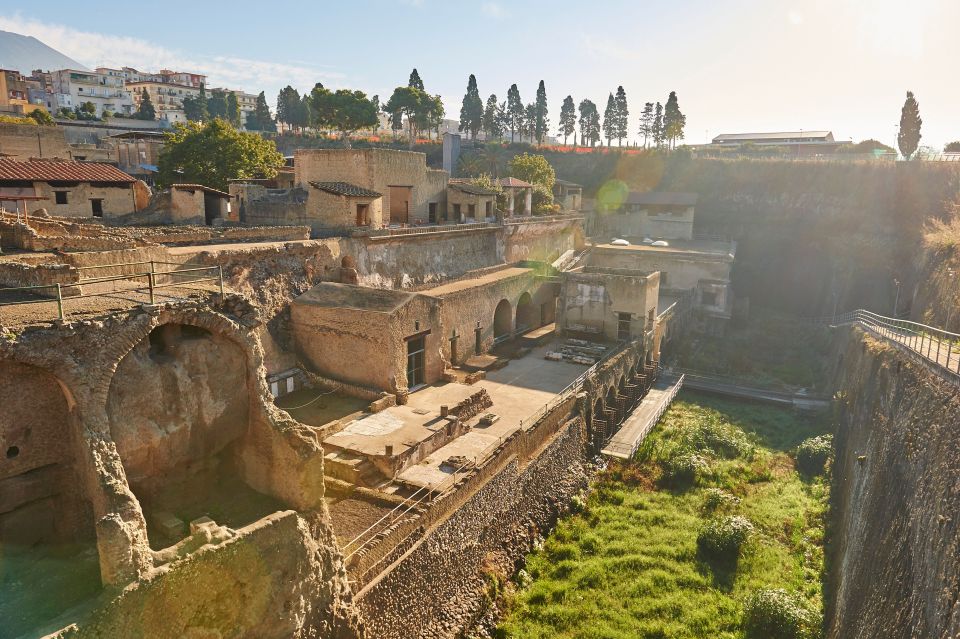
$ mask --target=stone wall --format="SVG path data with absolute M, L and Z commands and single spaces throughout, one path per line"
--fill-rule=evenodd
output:
M 551 263 L 569 249 L 581 250 L 585 242 L 582 217 L 573 217 L 567 220 L 539 221 L 535 216 L 521 222 L 505 225 L 504 230 L 502 259 L 508 263 L 529 260 Z
M 508 458 L 498 470 L 477 485 L 461 489 L 472 494 L 449 516 L 436 524 L 380 576 L 357 594 L 357 603 L 369 634 L 383 639 L 413 637 L 454 637 L 467 628 L 482 609 L 485 585 L 484 571 L 493 569 L 502 574 L 512 574 L 515 565 L 530 549 L 537 532 L 549 529 L 570 497 L 585 485 L 583 421 L 578 418 L 567 422 L 538 450 Z
M 133 185 L 119 185 L 100 186 L 84 182 L 72 187 L 56 187 L 44 182 L 35 182 L 34 186 L 37 196 L 48 198 L 42 204 L 51 215 L 73 218 L 93 218 L 92 199 L 102 199 L 103 218 L 126 215 L 139 209 Z M 67 192 L 67 203 L 57 204 L 54 193 L 59 191 Z
M 10 287 L 15 288 L 33 286 L 46 286 L 61 284 L 61 294 L 65 297 L 74 296 L 80 294 L 80 288 L 76 286 L 79 276 L 77 270 L 68 265 L 58 264 L 27 265 L 13 262 L 0 263 L 0 288 Z M 41 297 L 53 299 L 57 299 L 57 292 L 55 286 L 51 288 L 35 289 L 32 294 Z
M 65 138 L 63 128 L 51 126 L 37 126 L 7 123 L 0 123 L 0 153 L 12 155 L 17 160 L 27 160 L 31 158 L 49 158 L 72 159 L 72 154 Z
M 960 579 L 960 493 L 956 479 L 960 476 L 960 403 L 954 389 L 886 343 L 871 338 L 858 329 L 853 329 L 842 343 L 837 364 L 838 429 L 836 434 L 827 553 L 826 618 L 827 636 L 833 639 L 865 639 L 877 637 L 953 637 L 960 633 L 960 607 L 957 596 Z
M 562 330 L 572 332 L 595 332 L 610 340 L 620 339 L 620 314 L 629 314 L 629 335 L 635 338 L 640 336 L 653 320 L 657 310 L 660 274 L 631 271 L 619 272 L 601 269 L 594 269 L 581 272 L 562 273 L 562 287 L 559 318 Z

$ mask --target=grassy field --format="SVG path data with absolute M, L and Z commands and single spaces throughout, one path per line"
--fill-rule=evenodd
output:
M 507 613 L 496 633 L 499 637 L 534 638 L 632 639 L 743 638 L 743 601 L 757 588 L 781 588 L 800 594 L 808 607 L 822 617 L 823 524 L 828 490 L 823 478 L 801 479 L 788 452 L 804 439 L 826 432 L 825 420 L 809 419 L 783 409 L 686 394 L 676 401 L 639 452 L 635 462 L 613 465 L 598 478 L 583 511 L 562 521 L 537 552 L 528 558 L 526 571 L 505 594 Z M 737 561 L 719 563 L 698 552 L 697 533 L 710 518 L 726 515 L 742 515 L 751 521 L 756 530 Z M 692 453 L 699 460 L 693 481 L 674 460 L 689 458 Z
M 807 324 L 792 317 L 757 307 L 751 309 L 749 319 L 742 325 L 732 325 L 725 336 L 698 335 L 680 342 L 675 362 L 678 366 L 708 373 L 734 377 L 764 386 L 789 388 L 794 387 L 814 388 L 823 383 L 822 375 L 824 363 L 830 350 L 831 336 L 825 327 Z

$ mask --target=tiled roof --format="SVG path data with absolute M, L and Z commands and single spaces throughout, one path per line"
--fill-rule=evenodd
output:
M 170 185 L 172 186 L 170 187 L 179 190 L 200 190 L 224 197 L 232 197 L 228 192 L 221 191 L 213 188 L 198 184 L 184 183 Z
M 333 194 L 351 197 L 362 197 L 373 198 L 382 197 L 381 193 L 352 184 L 344 182 L 314 182 L 309 184 L 316 188 Z
M 499 184 L 503 187 L 507 188 L 511 187 L 518 188 L 530 188 L 534 185 L 531 184 L 513 177 L 508 177 L 499 179 Z
M 460 181 L 449 181 L 448 187 L 458 190 L 464 193 L 481 196 L 492 196 L 497 194 L 497 192 L 468 182 Z
M 135 182 L 135 178 L 109 164 L 52 160 L 38 160 L 22 161 L 0 158 L 0 180 L 34 181 L 38 182 L 61 181 L 84 182 L 101 182 L 127 184 Z
M 631 204 L 652 205 L 696 206 L 698 196 L 696 193 L 678 192 L 664 192 L 653 191 L 649 192 L 630 192 L 625 202 Z
M 577 183 L 561 179 L 556 177 L 555 184 L 564 186 L 569 187 L 582 188 L 582 185 Z

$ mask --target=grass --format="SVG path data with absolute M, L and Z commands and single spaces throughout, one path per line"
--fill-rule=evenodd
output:
M 727 401 L 686 393 L 670 409 L 631 463 L 613 465 L 598 478 L 584 511 L 562 521 L 540 549 L 528 558 L 526 569 L 534 579 L 529 587 L 516 589 L 506 595 L 507 613 L 497 633 L 500 637 L 609 639 L 666 638 L 742 638 L 743 603 L 757 588 L 782 588 L 798 593 L 822 617 L 823 521 L 828 491 L 823 479 L 803 481 L 787 452 L 808 437 L 825 432 L 825 423 L 783 409 Z M 721 564 L 697 554 L 697 531 L 717 513 L 747 517 L 756 529 L 745 551 L 732 563 Z M 691 485 L 665 485 L 662 470 L 665 460 L 693 449 L 709 463 Z M 715 499 L 718 491 L 731 494 L 732 498 Z M 714 437 L 702 437 L 704 430 L 714 433 Z
M 725 336 L 698 335 L 695 339 L 684 340 L 679 346 L 676 363 L 681 367 L 714 374 L 734 377 L 764 386 L 788 388 L 793 387 L 816 388 L 822 379 L 824 363 L 831 344 L 829 332 L 823 327 L 809 324 L 771 310 L 757 307 L 751 309 L 750 316 L 745 324 L 731 326 Z

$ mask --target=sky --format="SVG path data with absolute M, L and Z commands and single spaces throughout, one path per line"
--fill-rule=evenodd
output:
M 173 0 L 141 9 L 131 5 L 47 0 L 22 9 L 0 11 L 0 29 L 34 36 L 89 67 L 126 65 L 149 71 L 163 67 L 208 74 L 210 85 L 266 93 L 271 106 L 279 89 L 288 84 L 304 92 L 319 81 L 329 88 L 361 89 L 386 101 L 395 86 L 406 84 L 410 70 L 416 66 L 429 92 L 443 96 L 449 118 L 457 118 L 469 73 L 475 73 L 482 98 L 494 92 L 502 101 L 510 84 L 517 83 L 524 102 L 533 102 L 538 81 L 545 80 L 554 132 L 562 98 L 592 99 L 602 111 L 609 93 L 622 84 L 628 96 L 634 139 L 643 102 L 664 101 L 673 89 L 687 118 L 686 143 L 700 144 L 721 133 L 831 129 L 838 139 L 878 139 L 893 146 L 905 91 L 914 91 L 924 123 L 922 143 L 940 149 L 945 142 L 960 139 L 960 37 L 960 0 L 678 0 L 656 3 L 640 0 L 600 0 L 588 3 L 559 0 L 350 0 L 307 3 L 283 0 L 221 3 Z

